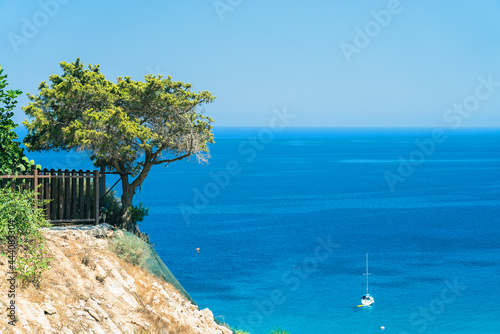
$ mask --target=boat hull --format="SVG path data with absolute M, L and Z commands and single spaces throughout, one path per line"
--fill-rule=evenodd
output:
M 370 306 L 374 304 L 374 298 L 368 294 L 366 295 L 364 295 L 361 299 L 361 304 L 364 306 Z

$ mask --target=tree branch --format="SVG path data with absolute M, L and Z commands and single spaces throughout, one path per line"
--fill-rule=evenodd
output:
M 140 186 L 148 174 L 151 168 L 151 167 L 155 164 L 150 161 L 148 161 L 146 160 L 144 164 L 143 168 L 140 173 L 134 181 L 132 181 L 131 186 L 131 188 L 135 190 L 136 188 Z
M 190 156 L 194 153 L 190 151 L 189 152 L 181 156 L 171 159 L 167 159 L 159 161 L 157 161 L 151 162 L 155 165 L 165 163 L 167 163 L 167 165 L 172 162 L 180 160 Z
M 153 161 L 164 149 L 165 149 L 169 146 L 167 144 L 163 144 L 155 153 L 152 153 L 151 157 Z

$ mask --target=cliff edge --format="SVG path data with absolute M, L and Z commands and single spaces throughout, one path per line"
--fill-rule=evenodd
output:
M 94 229 L 87 230 L 69 229 L 47 229 L 43 233 L 47 240 L 50 261 L 50 269 L 44 272 L 38 286 L 31 285 L 20 286 L 18 281 L 15 285 L 15 309 L 10 306 L 10 300 L 5 297 L 1 301 L 3 313 L 0 329 L 0 333 L 70 333 L 136 333 L 229 334 L 233 333 L 230 329 L 215 323 L 212 312 L 208 309 L 201 310 L 185 298 L 170 284 L 156 277 L 140 267 L 127 263 L 110 250 L 108 246 L 112 239 L 120 236 L 120 231 L 107 231 L 96 234 Z M 13 287 L 8 279 L 8 260 L 2 256 L 0 260 L 0 269 L 4 273 L 0 280 L 0 288 L 4 296 Z M 14 323 L 7 316 L 15 312 Z

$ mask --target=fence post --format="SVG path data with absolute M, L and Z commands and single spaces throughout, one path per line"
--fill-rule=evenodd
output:
M 94 185 L 93 184 L 94 192 L 94 211 L 95 225 L 99 224 L 99 220 L 100 202 L 100 194 L 99 190 L 100 186 L 99 181 L 99 174 L 100 174 L 98 170 L 94 170 L 94 181 L 93 179 Z
M 58 219 L 60 220 L 65 218 L 64 215 L 64 173 L 60 168 L 57 172 L 58 182 L 58 200 L 57 204 L 58 210 Z
M 73 219 L 77 219 L 77 182 L 78 184 L 77 172 L 73 169 L 71 172 L 71 216 Z
M 91 182 L 90 182 L 92 175 L 90 170 L 86 170 L 88 171 L 85 171 L 86 180 L 85 178 L 86 192 L 85 190 L 86 198 L 86 217 L 84 218 L 92 218 L 92 211 L 91 190 Z
M 69 170 L 65 168 L 64 175 L 65 175 L 64 182 L 64 218 L 66 219 L 70 219 L 71 217 L 71 208 L 70 195 L 71 191 L 70 187 L 71 179 L 71 174 Z
M 46 200 L 51 199 L 50 192 L 50 179 L 46 177 L 42 179 L 44 180 L 43 181 L 44 187 L 43 185 L 44 191 L 43 199 Z M 51 204 L 50 203 L 46 203 L 45 205 L 46 211 L 46 216 L 49 221 L 51 218 L 51 210 L 50 208 Z M 48 175 L 48 170 L 45 168 L 42 172 L 44 176 Z
M 38 209 L 38 198 L 39 200 L 38 193 L 38 172 L 40 172 L 36 169 L 33 169 L 33 187 L 35 202 L 35 209 Z
M 78 172 L 79 177 L 78 184 L 78 194 L 79 202 L 79 213 L 78 217 L 81 219 L 85 218 L 85 211 L 84 202 L 85 204 L 84 189 L 85 180 L 84 177 L 84 173 L 81 168 Z
M 101 166 L 100 171 L 100 183 L 99 181 L 100 189 L 100 193 L 101 197 L 104 193 L 105 195 L 106 187 L 106 181 L 105 166 Z
M 54 220 L 58 219 L 59 217 L 57 202 L 57 196 L 58 184 L 57 173 L 54 169 L 50 169 L 52 170 L 48 171 L 48 175 L 50 175 L 50 188 L 51 193 L 50 196 L 52 200 L 50 203 L 51 209 L 51 219 Z

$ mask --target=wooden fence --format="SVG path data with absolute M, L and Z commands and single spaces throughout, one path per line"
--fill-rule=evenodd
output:
M 22 189 L 26 189 L 35 190 L 36 199 L 49 200 L 51 201 L 43 207 L 45 211 L 47 219 L 53 224 L 74 223 L 89 223 L 98 224 L 100 217 L 100 198 L 105 186 L 105 181 L 104 174 L 101 176 L 99 171 L 51 170 L 43 169 L 41 171 L 34 169 L 27 173 L 16 175 L 0 175 L 0 187 L 4 187 L 10 182 L 12 188 L 17 186 Z

